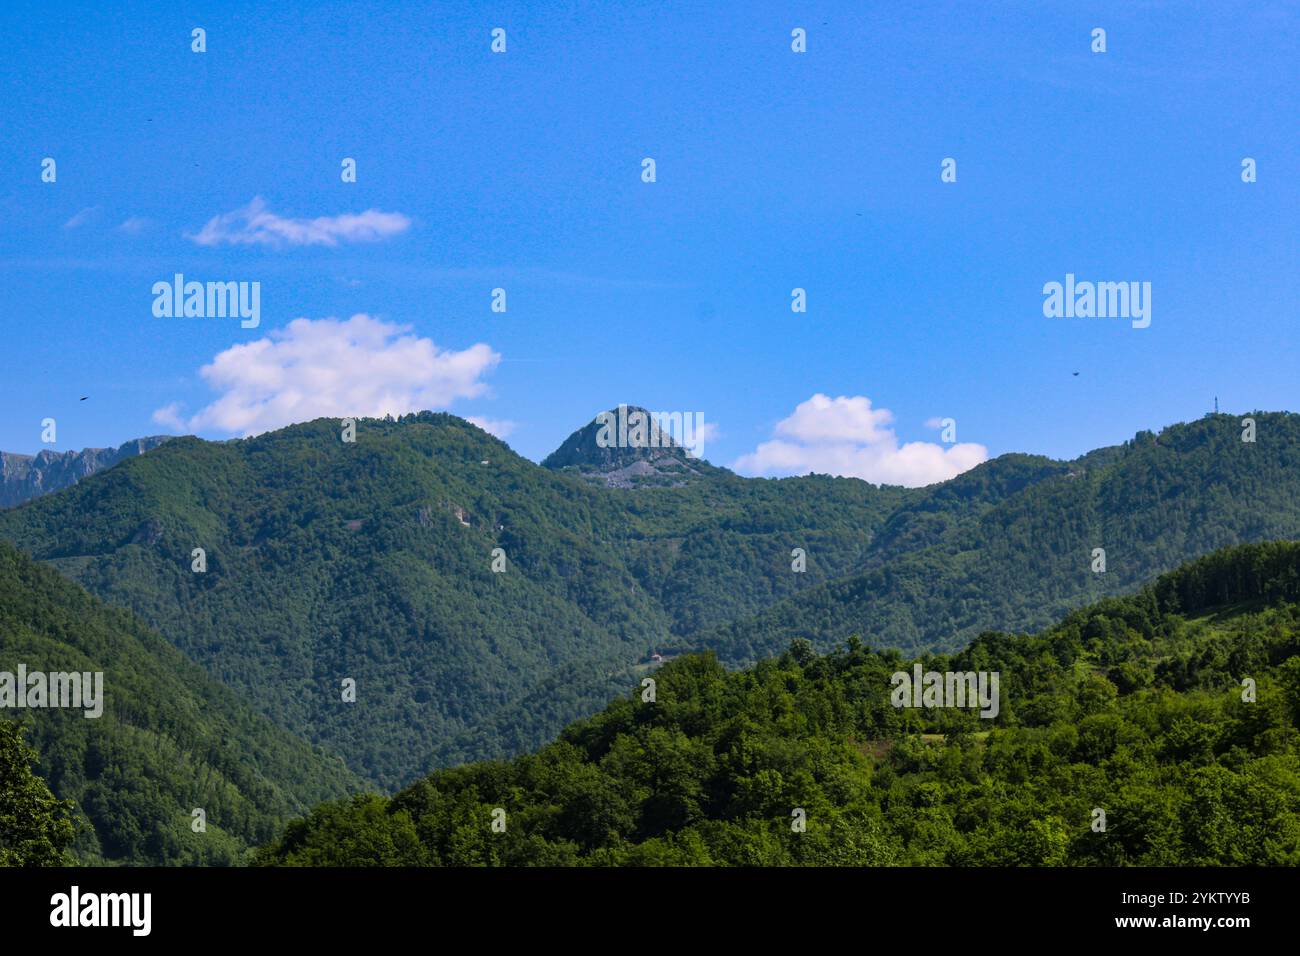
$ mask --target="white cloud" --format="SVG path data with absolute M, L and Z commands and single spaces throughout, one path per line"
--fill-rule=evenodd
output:
M 791 475 L 817 473 L 855 477 L 874 483 L 918 487 L 949 479 L 988 459 L 986 447 L 970 443 L 943 445 L 926 442 L 910 442 L 900 445 L 892 426 L 893 414 L 887 409 L 873 409 L 870 400 L 863 396 L 831 398 L 819 393 L 798 405 L 794 412 L 776 425 L 774 439 L 759 444 L 754 452 L 741 456 L 731 467 L 738 472 L 751 475 Z
M 152 225 L 152 221 L 146 218 L 133 216 L 122 222 L 118 228 L 122 231 L 130 235 L 138 235 L 144 231 Z
M 201 377 L 220 397 L 186 420 L 175 402 L 154 411 L 154 421 L 180 430 L 198 431 L 210 429 L 247 436 L 318 417 L 374 417 L 445 408 L 457 399 L 477 397 L 487 389 L 480 378 L 499 363 L 501 356 L 482 342 L 461 351 L 439 349 L 431 340 L 410 334 L 410 327 L 387 323 L 362 313 L 343 321 L 333 318 L 314 320 L 301 318 L 261 339 L 226 349 L 200 370 Z
M 493 419 L 477 416 L 467 416 L 466 420 L 494 436 L 503 440 L 517 428 L 517 423 L 509 420 Z
M 212 218 L 198 233 L 186 234 L 187 238 L 203 246 L 253 244 L 277 247 L 312 245 L 336 246 L 341 242 L 367 242 L 378 241 L 404 232 L 412 222 L 406 215 L 371 209 L 361 213 L 317 217 L 313 219 L 281 217 L 267 210 L 265 200 L 256 196 L 247 206 Z
M 172 402 L 152 412 L 152 420 L 156 423 L 177 431 L 185 431 L 186 425 L 181 413 L 181 407 L 179 402 Z
M 65 222 L 63 228 L 68 229 L 75 229 L 89 222 L 96 217 L 100 208 L 99 206 L 85 207 Z

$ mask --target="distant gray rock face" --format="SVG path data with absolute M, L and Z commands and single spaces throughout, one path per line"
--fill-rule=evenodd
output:
M 56 452 L 45 450 L 33 456 L 0 452 L 0 508 L 7 508 L 75 484 L 79 480 L 116 464 L 121 460 L 142 454 L 168 440 L 169 436 L 152 436 L 129 441 L 117 448 L 92 448 L 79 451 Z
M 649 425 L 646 444 L 608 444 L 601 441 L 601 417 L 570 435 L 562 445 L 542 462 L 543 467 L 556 471 L 575 472 L 589 482 L 611 488 L 676 487 L 721 471 L 702 459 L 694 458 L 654 421 L 653 414 L 640 406 L 623 405 L 604 414 L 611 425 L 608 437 L 616 436 L 620 415 L 626 423 L 633 414 L 641 414 Z

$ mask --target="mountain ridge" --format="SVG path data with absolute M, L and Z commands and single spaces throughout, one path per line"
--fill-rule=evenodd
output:
M 436 771 L 389 798 L 366 795 L 321 805 L 258 852 L 258 863 L 279 866 L 1225 866 L 1300 865 L 1300 543 L 1276 542 L 1217 551 L 1148 583 L 1136 595 L 1089 604 L 1038 635 L 987 632 L 954 654 L 907 659 L 853 640 L 821 657 L 802 641 L 746 670 L 727 671 L 709 654 L 680 657 L 656 671 L 654 698 L 635 687 L 593 716 L 571 723 L 550 745 L 516 759 Z M 941 675 L 1000 675 L 995 715 L 970 705 L 904 706 L 892 689 L 915 668 Z
M 62 491 L 0 513 L 0 533 L 111 603 L 128 608 L 286 729 L 342 757 L 354 771 L 384 788 L 399 785 L 431 766 L 523 752 L 609 699 L 611 689 L 659 653 L 713 650 L 731 667 L 772 655 L 801 637 L 826 650 L 855 635 L 873 645 L 915 652 L 954 649 L 987 628 L 1024 629 L 1048 623 L 1087 601 L 1127 592 L 1156 574 L 1224 544 L 1300 536 L 1300 415 L 1259 413 L 1259 445 L 1242 448 L 1235 416 L 1206 417 L 1063 462 L 1027 455 L 1002 455 L 944 483 L 913 490 L 825 476 L 751 480 L 712 465 L 688 482 L 629 489 L 608 487 L 568 468 L 542 468 L 456 415 L 428 413 L 357 421 L 356 443 L 342 442 L 338 419 L 323 419 L 221 444 L 181 437 Z M 1089 572 L 1090 550 L 1105 545 L 1112 563 L 1104 576 Z M 358 706 L 339 707 L 339 685 L 345 677 L 358 681 Z M 205 548 L 206 572 L 191 571 L 192 550 Z
M 277 728 L 128 612 L 106 606 L 48 566 L 32 560 L 0 540 L 0 673 L 101 673 L 100 716 L 87 718 L 82 710 L 51 707 L 0 708 L 0 720 L 18 719 L 41 756 L 37 770 L 57 796 L 75 802 L 79 829 L 73 845 L 74 858 L 85 864 L 240 864 L 249 847 L 268 838 L 279 823 L 329 794 L 342 795 L 362 785 L 337 761 Z M 192 830 L 194 808 L 204 811 L 205 832 Z
M 544 469 L 575 472 L 587 480 L 612 488 L 628 488 L 658 486 L 679 487 L 718 470 L 679 441 L 693 425 L 689 423 L 689 415 L 676 414 L 668 429 L 661 427 L 659 416 L 639 406 L 625 404 L 597 414 L 592 422 L 575 431 L 553 452 L 540 463 Z
M 143 454 L 168 440 L 172 436 L 148 436 L 128 441 L 115 448 L 86 448 L 79 451 L 59 452 L 45 449 L 32 456 L 0 451 L 0 508 L 11 507 L 31 499 L 60 490 L 92 474 L 110 467 L 127 458 Z

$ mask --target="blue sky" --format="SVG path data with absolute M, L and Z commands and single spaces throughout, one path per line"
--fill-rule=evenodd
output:
M 438 354 L 473 380 L 433 389 L 452 413 L 511 423 L 507 442 L 538 460 L 598 411 L 626 400 L 657 410 L 699 411 L 715 427 L 704 456 L 731 465 L 775 438 L 795 444 L 790 470 L 824 470 L 866 448 L 869 476 L 906 473 L 897 443 L 939 443 L 930 419 L 954 417 L 960 443 L 1066 457 L 1208 411 L 1216 395 L 1225 411 L 1297 409 L 1299 8 L 1284 3 L 740 3 L 190 4 L 162 13 L 152 4 L 11 4 L 0 15 L 0 170 L 0 332 L 0 449 L 40 451 L 42 418 L 57 419 L 59 451 L 169 431 L 167 414 L 212 439 L 231 436 L 216 401 L 241 402 L 199 372 L 232 347 L 264 341 L 264 360 L 292 352 L 289 322 L 305 317 L 315 337 L 347 328 L 315 324 L 363 313 L 428 343 L 385 344 L 393 363 Z M 261 327 L 243 330 L 236 318 L 155 318 L 151 286 L 180 272 L 190 279 L 261 282 Z M 1120 318 L 1044 318 L 1042 286 L 1065 278 L 1152 283 L 1152 323 L 1143 330 Z M 257 196 L 288 237 L 319 219 L 334 243 L 195 241 L 209 222 L 247 208 Z M 359 236 L 339 218 L 373 211 L 408 223 L 380 236 Z M 800 448 L 819 409 L 838 449 Z M 304 394 L 298 380 L 290 406 L 327 409 L 332 396 Z M 400 373 L 393 401 L 427 394 Z M 343 349 L 335 373 L 356 378 L 356 352 Z M 357 183 L 340 181 L 342 158 L 357 159 Z M 790 311 L 792 288 L 807 289 L 807 313 Z M 957 159 L 957 182 L 939 181 L 943 158 Z M 1241 182 L 1242 158 L 1257 160 L 1258 182 Z M 1106 29 L 1106 53 L 1090 52 L 1092 28 Z M 508 312 L 490 311 L 494 287 L 506 288 Z M 207 52 L 191 52 L 191 28 L 205 28 Z M 41 182 L 42 158 L 57 160 L 57 182 Z M 807 29 L 807 53 L 791 51 L 793 28 Z M 507 52 L 489 50 L 494 27 L 506 29 Z M 655 158 L 657 182 L 641 182 L 642 158 Z M 235 376 L 250 368 L 242 352 L 226 355 Z M 476 343 L 500 358 L 474 364 Z

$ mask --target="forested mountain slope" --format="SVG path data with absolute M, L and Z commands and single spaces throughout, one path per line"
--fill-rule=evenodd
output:
M 327 756 L 273 725 L 129 613 L 106 607 L 72 583 L 0 541 L 0 669 L 12 682 L 23 664 L 27 673 L 102 672 L 102 716 L 86 717 L 83 709 L 4 707 L 0 720 L 24 723 L 27 741 L 40 753 L 36 770 L 58 798 L 75 801 L 79 828 L 72 850 L 84 863 L 221 864 L 241 862 L 248 847 L 269 838 L 285 819 L 321 800 L 359 790 L 363 784 L 335 758 Z M 198 807 L 206 812 L 206 832 L 194 833 L 192 811 Z
M 856 634 L 873 646 L 892 646 L 911 652 L 959 647 L 987 628 L 1025 629 L 1045 626 L 1090 599 L 1132 592 L 1139 584 L 1192 558 L 1237 543 L 1300 537 L 1300 415 L 1255 413 L 1256 442 L 1243 442 L 1239 416 L 1218 415 L 1139 436 L 1119 448 L 1101 449 L 1067 465 L 1005 455 L 928 491 L 925 500 L 902 508 L 884 524 L 864 570 L 806 590 L 757 614 L 690 637 L 690 647 L 714 648 L 725 662 L 742 663 L 774 653 L 801 636 L 826 649 Z M 1008 470 L 1022 477 L 1020 489 L 992 500 L 968 502 L 955 492 L 967 482 L 986 481 Z M 1094 548 L 1105 550 L 1105 573 L 1094 572 Z
M 282 726 L 342 756 L 353 770 L 385 789 L 399 786 L 436 765 L 520 753 L 550 740 L 569 720 L 600 708 L 656 650 L 670 654 L 711 649 L 729 666 L 778 653 L 797 637 L 827 649 L 856 634 L 872 646 L 953 650 L 987 628 L 1041 628 L 1090 599 L 1130 592 L 1154 575 L 1225 544 L 1300 536 L 1300 416 L 1257 413 L 1256 442 L 1242 442 L 1238 416 L 1212 416 L 1064 462 L 1026 455 L 1002 455 L 950 481 L 921 489 L 881 487 L 846 478 L 747 479 L 697 460 L 635 487 L 609 487 L 598 479 L 602 467 L 624 473 L 642 459 L 636 450 L 598 448 L 591 424 L 574 433 L 547 468 L 532 463 L 468 422 L 446 414 L 419 413 L 396 421 L 360 420 L 354 444 L 341 441 L 339 421 L 323 419 L 244 440 L 214 443 L 183 437 L 51 496 L 0 513 L 0 533 L 108 601 L 129 608 Z M 1106 549 L 1107 571 L 1092 572 L 1093 548 Z M 205 549 L 207 571 L 191 571 L 194 548 Z M 684 451 L 654 449 L 660 464 Z M 348 681 L 355 681 L 355 702 L 343 699 Z
M 281 725 L 342 755 L 351 767 L 382 786 L 395 786 L 437 762 L 518 751 L 540 743 L 577 715 L 597 709 L 673 628 L 675 609 L 662 603 L 675 574 L 688 577 L 681 613 L 709 621 L 714 584 L 744 579 L 720 605 L 744 613 L 793 590 L 805 579 L 787 574 L 766 585 L 755 565 L 790 566 L 779 525 L 828 528 L 808 534 L 828 543 L 823 568 L 809 583 L 827 578 L 826 564 L 850 568 L 896 494 L 854 481 L 808 480 L 802 521 L 782 522 L 778 488 L 747 482 L 713 468 L 720 485 L 706 489 L 656 489 L 660 502 L 636 500 L 536 466 L 481 430 L 453 416 L 426 413 L 396 421 L 362 420 L 353 443 L 342 442 L 338 421 L 321 420 L 242 441 L 214 443 L 184 437 L 58 494 L 0 514 L 0 531 L 105 599 L 137 612 L 219 679 L 244 693 Z M 706 579 L 689 571 L 720 548 L 729 551 L 725 567 Z M 775 511 L 756 533 L 743 525 L 765 507 Z M 542 706 L 518 707 L 545 686 L 551 688 Z M 194 548 L 205 549 L 206 572 L 192 571 Z M 356 702 L 343 701 L 345 680 L 356 681 Z M 516 718 L 492 723 L 503 710 Z
M 804 641 L 746 671 L 725 671 L 711 655 L 683 657 L 657 670 L 654 701 L 640 689 L 574 725 L 534 755 L 437 771 L 391 798 L 363 796 L 320 806 L 260 853 L 261 863 L 275 865 L 1297 865 L 1300 858 L 1300 545 L 1288 542 L 1238 547 L 1194 562 L 1130 597 L 1091 604 L 1039 636 L 984 633 L 961 653 L 905 660 L 895 651 L 874 651 L 856 641 L 820 658 Z M 925 671 L 998 673 L 1000 710 L 990 719 L 968 709 L 894 707 L 894 673 L 911 672 L 915 662 Z
M 43 450 L 35 455 L 26 455 L 0 451 L 0 508 L 12 506 L 61 489 L 127 458 L 143 454 L 167 440 L 167 436 L 152 436 L 129 441 L 116 448 L 90 448 L 79 451 L 64 451 Z

